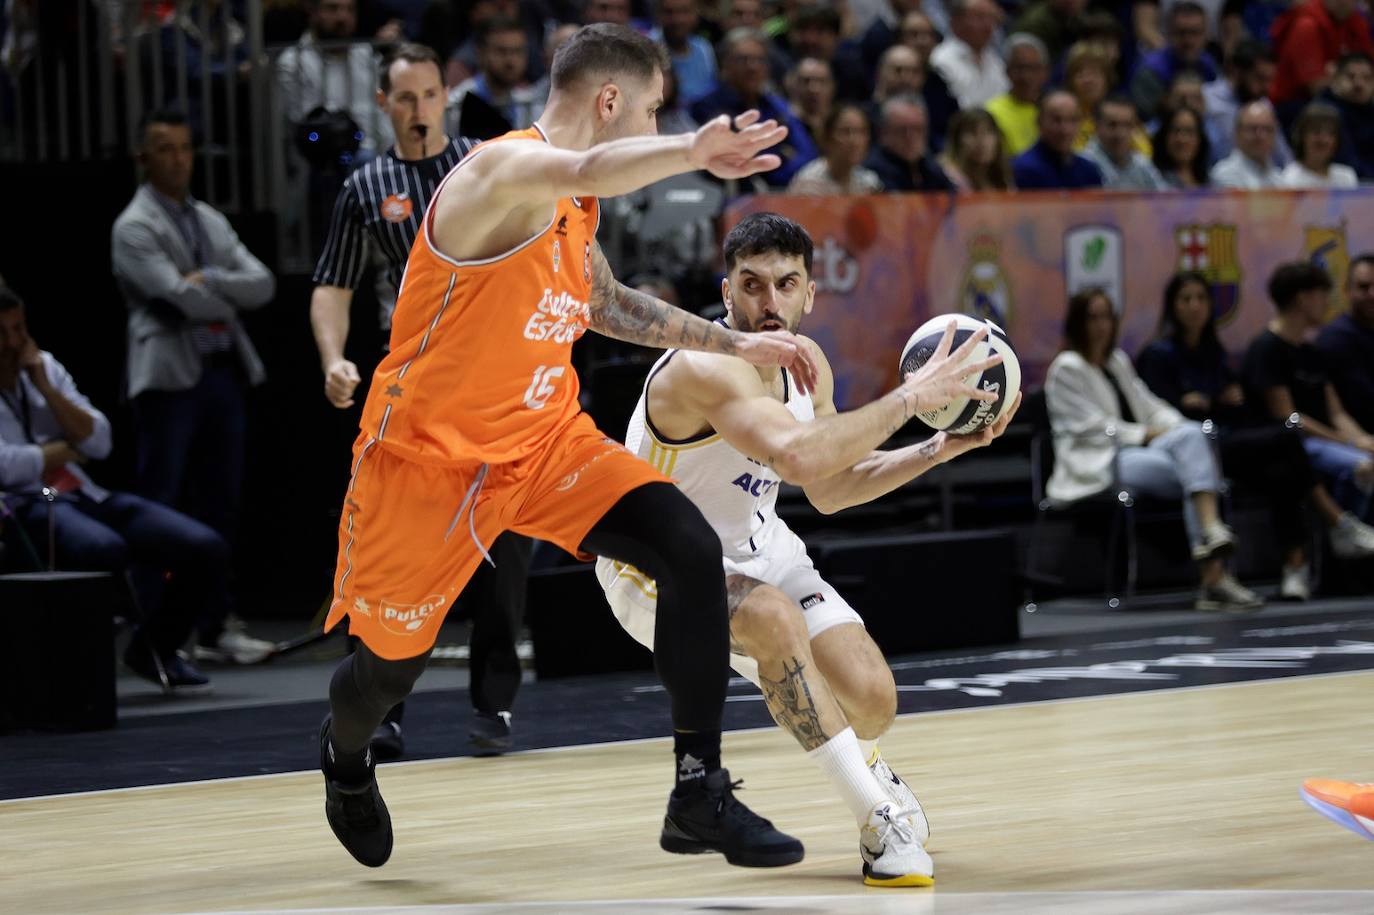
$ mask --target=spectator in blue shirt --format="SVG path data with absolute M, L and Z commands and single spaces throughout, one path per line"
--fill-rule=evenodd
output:
M 1347 277 L 1348 312 L 1337 317 L 1321 330 L 1316 345 L 1325 359 L 1332 383 L 1347 411 L 1363 429 L 1374 429 L 1374 253 L 1366 253 L 1352 260 Z
M 688 104 L 709 93 L 716 84 L 717 66 L 715 54 L 709 42 L 698 34 L 700 19 L 696 0 L 658 0 L 656 14 L 657 24 L 649 37 L 664 44 L 668 49 L 681 100 Z
M 1103 180 L 1100 169 L 1089 160 L 1074 153 L 1073 146 L 1079 132 L 1082 116 L 1077 98 L 1065 90 L 1055 90 L 1046 95 L 1041 102 L 1038 123 L 1040 138 L 1033 146 L 1013 160 L 1012 168 L 1015 187 L 1024 190 L 1047 189 L 1067 189 L 1101 187 Z
M 1166 46 L 1145 56 L 1140 62 L 1132 79 L 1130 91 L 1143 121 L 1148 121 L 1153 119 L 1167 89 L 1177 72 L 1184 69 L 1194 69 L 1200 73 L 1204 83 L 1216 80 L 1219 74 L 1216 63 L 1206 51 L 1207 33 L 1207 16 L 1203 7 L 1192 0 L 1182 0 L 1169 8 L 1167 15 Z
M 766 151 L 781 157 L 781 167 L 760 176 L 771 186 L 786 187 L 798 170 L 819 154 L 807 130 L 782 97 L 768 90 L 769 64 L 767 37 L 758 29 L 738 28 L 730 31 L 722 41 L 721 81 L 717 88 L 691 105 L 689 110 L 695 120 L 702 124 L 722 114 L 735 116 L 756 108 L 764 119 L 773 119 L 789 128 L 784 142 Z

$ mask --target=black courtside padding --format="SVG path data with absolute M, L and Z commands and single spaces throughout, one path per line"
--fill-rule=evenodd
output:
M 0 731 L 23 729 L 75 731 L 111 728 L 116 725 L 116 707 L 113 617 L 120 606 L 121 592 L 110 574 L 86 572 L 42 572 L 0 575 L 0 609 L 8 644 L 5 662 L 0 665 Z
M 1014 533 L 1009 530 L 872 537 L 813 541 L 809 551 L 821 573 L 859 612 L 878 645 L 889 656 L 927 650 L 1011 643 L 1019 639 L 1018 616 L 1020 593 Z M 534 646 L 536 676 L 541 679 L 578 675 L 652 669 L 652 656 L 620 627 L 606 601 L 591 564 L 536 571 L 529 578 L 527 621 Z
M 871 635 L 887 656 L 921 651 L 1009 643 L 1019 640 L 1018 610 L 1020 596 L 1014 533 L 1009 530 L 988 530 L 816 541 L 808 549 L 818 570 L 863 618 Z
M 536 677 L 541 680 L 578 675 L 653 669 L 652 654 L 625 632 L 616 619 L 595 574 L 593 563 L 533 571 L 529 576 L 526 619 L 534 649 Z

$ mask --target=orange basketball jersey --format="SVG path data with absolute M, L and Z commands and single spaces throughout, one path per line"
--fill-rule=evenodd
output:
M 361 423 L 362 431 L 396 454 L 421 463 L 510 462 L 535 452 L 579 413 L 577 376 L 570 362 L 571 347 L 588 327 L 593 248 L 600 212 L 596 198 L 559 199 L 547 228 L 515 248 L 492 258 L 462 261 L 450 258 L 435 248 L 432 235 L 433 205 L 411 250 L 393 318 L 391 349 L 373 376 Z M 513 138 L 546 139 L 536 126 L 479 145 L 453 169 L 445 183 L 494 143 Z

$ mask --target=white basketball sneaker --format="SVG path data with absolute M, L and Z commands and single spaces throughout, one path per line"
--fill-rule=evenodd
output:
M 895 802 L 888 801 L 875 806 L 860 831 L 860 849 L 863 862 L 863 876 L 865 885 L 881 887 L 921 887 L 933 885 L 933 862 L 916 836 L 911 817 L 912 811 L 901 809 Z
M 930 831 L 928 820 L 919 802 L 909 787 L 899 776 L 895 774 L 882 757 L 878 756 L 869 768 L 884 790 L 900 810 L 908 812 L 918 841 L 924 846 L 929 841 Z

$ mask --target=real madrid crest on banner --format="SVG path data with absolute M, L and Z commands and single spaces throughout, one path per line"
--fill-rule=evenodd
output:
M 967 314 L 990 320 L 1003 327 L 1007 327 L 1012 305 L 1010 287 L 999 262 L 1000 242 L 991 232 L 979 232 L 973 236 L 969 244 L 969 260 L 960 289 L 960 301 L 962 310 Z
M 1239 304 L 1239 291 L 1241 276 L 1237 248 L 1237 231 L 1234 225 L 1213 223 L 1209 225 L 1195 224 L 1175 227 L 1178 270 L 1200 273 L 1211 286 L 1218 326 L 1224 326 L 1237 316 Z

